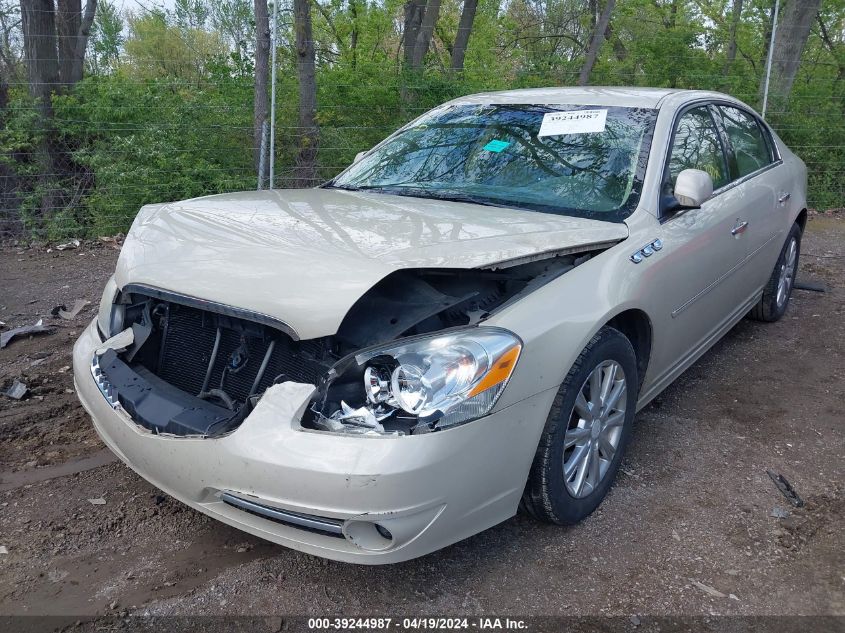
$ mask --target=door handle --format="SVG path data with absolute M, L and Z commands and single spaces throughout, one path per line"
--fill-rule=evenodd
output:
M 784 193 L 782 193 L 778 199 L 778 204 L 782 204 L 791 198 L 791 193 L 787 192 Z
M 738 222 L 732 230 L 731 229 L 731 234 L 734 236 L 738 235 L 742 233 L 747 229 L 748 223 L 747 221 Z

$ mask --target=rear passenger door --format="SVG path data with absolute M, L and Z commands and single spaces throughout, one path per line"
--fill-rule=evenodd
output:
M 723 104 L 712 106 L 715 119 L 722 129 L 726 144 L 731 181 L 724 195 L 738 201 L 741 206 L 737 216 L 744 225 L 741 239 L 745 248 L 745 262 L 737 273 L 748 297 L 759 292 L 768 280 L 785 238 L 784 231 L 789 192 L 783 190 L 784 183 L 789 181 L 780 172 L 780 162 L 772 139 L 767 130 L 754 114 L 735 106 Z

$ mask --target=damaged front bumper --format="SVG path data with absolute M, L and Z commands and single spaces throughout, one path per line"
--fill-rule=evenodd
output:
M 471 423 L 442 432 L 402 437 L 343 436 L 303 429 L 298 423 L 311 398 L 312 386 L 289 382 L 269 388 L 253 411 L 233 433 L 215 438 L 157 436 L 133 421 L 122 407 L 106 397 L 92 372 L 92 357 L 102 341 L 93 322 L 74 346 L 74 378 L 79 398 L 94 420 L 96 430 L 113 452 L 145 479 L 182 502 L 225 523 L 284 546 L 331 559 L 369 564 L 398 562 L 427 554 L 492 526 L 514 515 L 555 390 L 548 390 Z

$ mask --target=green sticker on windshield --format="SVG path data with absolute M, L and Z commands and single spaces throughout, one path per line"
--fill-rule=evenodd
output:
M 494 139 L 488 142 L 482 149 L 493 152 L 498 153 L 502 151 L 510 145 L 510 142 L 499 140 Z

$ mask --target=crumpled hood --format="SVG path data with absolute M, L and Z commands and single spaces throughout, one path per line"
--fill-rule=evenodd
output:
M 398 196 L 327 189 L 307 189 L 246 192 L 213 196 L 162 205 L 148 205 L 141 209 L 121 251 L 115 278 L 119 288 L 129 283 L 144 284 L 269 315 L 287 323 L 303 339 L 334 334 L 348 310 L 360 296 L 388 274 L 402 268 L 474 268 L 554 250 L 622 240 L 629 234 L 625 225 L 527 211 Z

